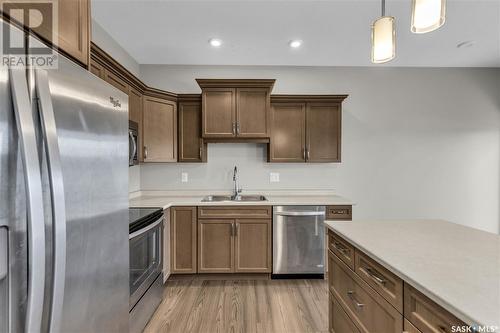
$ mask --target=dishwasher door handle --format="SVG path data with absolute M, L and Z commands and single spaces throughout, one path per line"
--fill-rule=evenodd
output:
M 319 212 L 315 211 L 307 212 L 295 212 L 286 211 L 282 212 L 276 212 L 275 214 L 279 216 L 325 216 L 325 212 Z

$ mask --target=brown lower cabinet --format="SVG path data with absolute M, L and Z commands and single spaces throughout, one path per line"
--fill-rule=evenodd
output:
M 356 327 L 342 308 L 339 303 L 332 294 L 333 293 L 329 292 L 329 329 L 331 333 L 361 333 Z
M 171 273 L 196 273 L 197 269 L 197 211 L 196 207 L 172 207 L 170 210 L 170 251 Z
M 329 240 L 328 247 L 328 282 L 330 294 L 329 309 L 329 331 L 335 333 L 353 332 L 360 333 L 439 333 L 452 333 L 452 326 L 466 326 L 463 322 L 405 282 L 337 234 L 329 230 L 328 235 Z M 355 259 L 353 265 L 344 257 L 345 251 L 339 251 L 339 243 L 342 249 L 349 249 L 350 254 L 354 253 Z
M 271 228 L 271 207 L 198 207 L 198 273 L 271 273 L 271 239 L 272 235 Z

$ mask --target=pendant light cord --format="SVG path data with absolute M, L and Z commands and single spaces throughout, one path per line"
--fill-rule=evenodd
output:
M 381 0 L 381 12 L 383 18 L 385 15 L 385 0 Z

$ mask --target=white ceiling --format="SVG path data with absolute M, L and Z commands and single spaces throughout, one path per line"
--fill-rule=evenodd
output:
M 370 25 L 380 14 L 380 1 L 376 0 L 270 1 L 247 0 L 243 1 L 186 1 L 150 0 L 146 1 L 92 0 L 92 17 L 125 49 L 141 64 L 249 65 L 338 66 L 370 66 Z M 500 0 L 447 0 L 446 24 L 438 30 L 430 33 L 419 35 L 410 33 L 411 0 L 387 0 L 386 11 L 388 15 L 395 16 L 397 27 L 397 58 L 384 66 L 475 67 L 500 67 Z M 304 40 L 302 47 L 297 50 L 289 49 L 288 42 L 292 39 Z M 214 37 L 223 40 L 223 46 L 216 50 L 208 44 L 208 40 Z M 474 41 L 474 46 L 466 48 L 457 48 L 457 44 L 465 41 Z

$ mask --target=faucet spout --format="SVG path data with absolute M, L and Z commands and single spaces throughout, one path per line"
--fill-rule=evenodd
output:
M 242 190 L 239 186 L 238 181 L 238 171 L 237 166 L 235 166 L 233 172 L 233 192 L 232 199 L 234 200 L 238 198 Z

